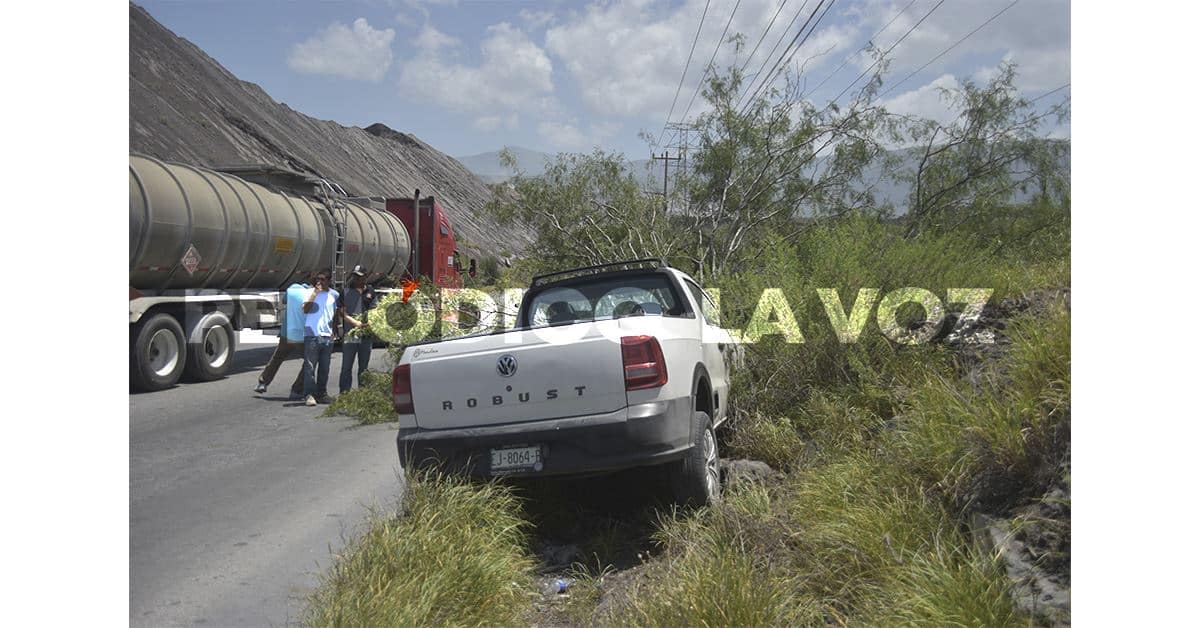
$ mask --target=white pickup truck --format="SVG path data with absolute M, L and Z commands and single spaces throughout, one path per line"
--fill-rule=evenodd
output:
M 724 353 L 731 335 L 713 322 L 714 305 L 695 280 L 660 260 L 637 260 L 576 269 L 535 278 L 520 305 L 515 329 L 408 346 L 393 373 L 393 402 L 399 417 L 398 447 L 401 463 L 419 468 L 437 466 L 478 476 L 588 474 L 651 465 L 669 465 L 668 472 L 677 501 L 704 505 L 717 498 L 721 490 L 715 429 L 727 416 L 729 379 Z

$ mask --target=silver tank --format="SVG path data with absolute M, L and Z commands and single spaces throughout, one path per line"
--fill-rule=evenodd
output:
M 276 191 L 229 174 L 138 155 L 130 155 L 130 287 L 143 291 L 190 289 L 255 290 L 280 290 L 313 271 L 332 266 L 334 222 L 324 202 L 285 191 Z M 409 258 L 410 241 L 403 223 L 391 214 L 339 198 L 346 207 L 345 269 L 360 265 L 369 270 L 368 282 L 392 274 L 402 274 Z

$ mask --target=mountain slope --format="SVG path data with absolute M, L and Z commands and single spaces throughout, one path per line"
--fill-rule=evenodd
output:
M 129 33 L 130 99 L 129 150 L 165 159 L 212 167 L 237 163 L 271 163 L 340 183 L 351 195 L 411 196 L 415 188 L 437 197 L 449 215 L 466 253 L 510 254 L 522 250 L 533 236 L 522 227 L 498 225 L 482 211 L 491 194 L 486 184 L 453 159 L 409 134 L 399 133 L 379 123 L 364 129 L 312 118 L 275 101 L 257 85 L 240 80 L 197 47 L 162 26 L 142 8 L 131 3 Z

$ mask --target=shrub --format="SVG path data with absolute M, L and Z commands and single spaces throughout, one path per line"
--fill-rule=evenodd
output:
M 480 484 L 431 473 L 408 482 L 403 516 L 381 513 L 373 514 L 368 531 L 335 557 L 334 564 L 308 602 L 305 622 L 312 626 L 513 625 L 529 610 L 530 571 L 534 563 L 523 551 L 527 523 L 519 517 L 519 504 L 509 490 L 495 483 Z
M 362 425 L 397 421 L 397 416 L 393 408 L 391 393 L 391 373 L 368 370 L 362 374 L 360 387 L 352 389 L 339 395 L 329 407 L 322 413 L 321 417 L 328 417 L 340 414 L 355 418 Z

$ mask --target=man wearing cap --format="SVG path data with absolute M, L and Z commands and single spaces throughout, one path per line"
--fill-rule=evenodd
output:
M 362 375 L 367 370 L 373 343 L 370 335 L 363 331 L 351 334 L 351 330 L 364 328 L 367 324 L 366 313 L 375 303 L 374 291 L 365 283 L 366 272 L 362 266 L 355 266 L 349 278 L 349 284 L 339 300 L 338 305 L 339 315 L 346 333 L 343 338 L 341 371 L 339 381 L 339 392 L 344 393 L 352 388 L 352 370 L 356 356 L 358 363 L 358 386 L 362 387 Z

